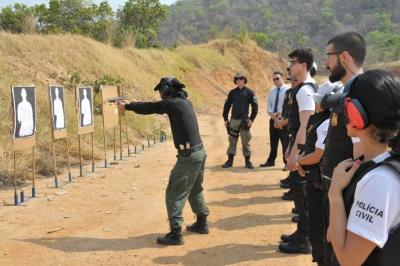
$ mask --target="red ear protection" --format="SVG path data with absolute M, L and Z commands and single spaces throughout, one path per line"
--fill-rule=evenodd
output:
M 345 100 L 345 116 L 348 124 L 352 127 L 358 129 L 365 129 L 368 125 L 369 123 L 367 115 L 364 108 L 358 100 L 347 97 Z

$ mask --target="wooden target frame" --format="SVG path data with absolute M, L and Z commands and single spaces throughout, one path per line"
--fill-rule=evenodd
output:
M 52 85 L 51 83 L 48 87 L 49 106 L 50 110 L 52 133 L 53 138 L 52 141 L 52 147 L 54 166 L 54 175 L 55 187 L 58 189 L 59 185 L 57 173 L 57 163 L 56 156 L 55 143 L 57 140 L 66 139 L 67 152 L 68 172 L 68 178 L 69 182 L 72 182 L 72 177 L 70 163 L 70 157 L 69 140 L 67 132 L 67 122 L 66 103 L 66 99 L 64 91 L 64 87 L 61 85 Z M 53 89 L 55 90 L 56 87 L 59 92 L 62 91 L 62 102 L 63 106 L 62 106 L 64 114 L 64 128 L 60 129 L 57 129 L 56 124 L 54 117 L 53 94 Z
M 36 143 L 35 139 L 37 118 L 36 117 L 36 89 L 35 85 L 12 85 L 11 88 L 12 105 L 13 117 L 13 153 L 14 175 L 13 181 L 14 185 L 14 205 L 18 205 L 19 203 L 17 191 L 17 184 L 16 161 L 17 151 L 24 150 L 30 148 L 32 149 L 32 198 L 36 197 L 35 174 L 35 147 Z M 33 121 L 32 130 L 32 134 L 25 136 L 17 136 L 17 132 L 19 116 L 18 108 L 20 103 L 25 102 L 26 98 L 32 98 L 33 94 L 33 98 L 30 103 L 32 110 Z M 22 99 L 16 107 L 16 90 L 21 90 L 20 95 Z M 24 189 L 21 192 L 21 203 L 25 201 Z M 22 120 L 21 123 L 18 135 L 20 134 L 22 125 Z M 23 90 L 25 90 L 25 96 L 22 95 Z

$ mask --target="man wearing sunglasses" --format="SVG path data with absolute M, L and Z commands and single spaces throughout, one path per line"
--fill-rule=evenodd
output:
M 287 135 L 284 129 L 275 128 L 274 124 L 276 120 L 282 118 L 282 109 L 286 91 L 288 88 L 284 84 L 282 74 L 280 71 L 275 71 L 273 74 L 273 81 L 275 86 L 268 95 L 267 100 L 267 111 L 270 118 L 269 121 L 270 152 L 268 158 L 265 163 L 261 164 L 260 163 L 260 167 L 268 167 L 275 166 L 275 160 L 277 156 L 277 153 L 279 141 L 281 142 L 282 148 L 283 153 L 285 152 L 287 145 Z M 283 160 L 286 166 L 286 161 L 283 155 Z
M 253 91 L 246 86 L 247 82 L 247 78 L 242 74 L 237 73 L 233 80 L 237 87 L 230 91 L 224 105 L 223 113 L 223 117 L 229 136 L 229 146 L 227 151 L 228 159 L 222 166 L 224 168 L 232 167 L 234 157 L 236 153 L 236 148 L 239 136 L 241 137 L 243 154 L 245 158 L 245 167 L 249 169 L 255 168 L 250 160 L 251 153 L 250 144 L 251 136 L 250 129 L 255 118 L 256 118 L 258 111 L 258 104 L 257 99 Z M 230 121 L 228 120 L 228 116 L 231 109 L 232 108 Z M 249 117 L 249 106 L 251 106 L 251 114 Z

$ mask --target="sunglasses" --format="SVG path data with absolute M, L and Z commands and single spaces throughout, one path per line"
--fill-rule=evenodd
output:
M 343 53 L 343 51 L 340 51 L 336 52 L 330 52 L 326 53 L 327 56 L 332 55 L 337 55 Z
M 280 78 L 273 78 L 274 81 L 276 81 L 280 80 Z

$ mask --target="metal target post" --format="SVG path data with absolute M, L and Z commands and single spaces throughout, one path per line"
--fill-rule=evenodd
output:
M 32 198 L 35 198 L 36 197 L 36 193 L 35 178 L 35 165 L 36 167 L 35 162 L 35 147 L 33 147 L 33 152 L 32 167 L 33 165 L 32 174 L 33 181 L 32 192 Z
M 114 127 L 113 132 L 113 143 L 114 157 L 114 161 L 115 163 L 117 159 L 116 152 L 116 130 Z
M 13 181 L 14 185 L 14 204 L 15 206 L 18 205 L 18 199 L 17 188 L 16 167 L 16 153 L 15 151 L 13 152 L 14 158 L 14 177 Z
M 53 139 L 52 144 L 52 149 L 54 165 L 54 177 L 55 187 L 58 188 L 59 186 L 57 174 L 57 166 L 56 159 L 55 144 Z
M 91 140 L 92 152 L 91 150 L 92 154 L 92 172 L 95 172 L 96 168 L 95 170 L 96 166 L 95 168 L 94 153 L 94 132 L 92 132 L 91 135 Z
M 66 137 L 67 152 L 67 156 L 68 170 L 68 176 L 69 182 L 72 182 L 72 177 L 73 179 L 71 172 L 70 158 L 70 154 L 69 139 L 70 138 Z
M 103 117 L 103 135 L 104 151 L 104 168 L 107 168 L 108 167 L 107 158 L 107 153 L 106 149 L 107 151 L 106 144 L 106 137 L 105 128 L 104 115 Z
M 81 137 L 82 136 L 78 135 L 78 150 L 79 150 L 78 152 L 79 156 L 80 172 L 80 177 L 84 176 L 83 175 L 83 168 L 81 152 Z

